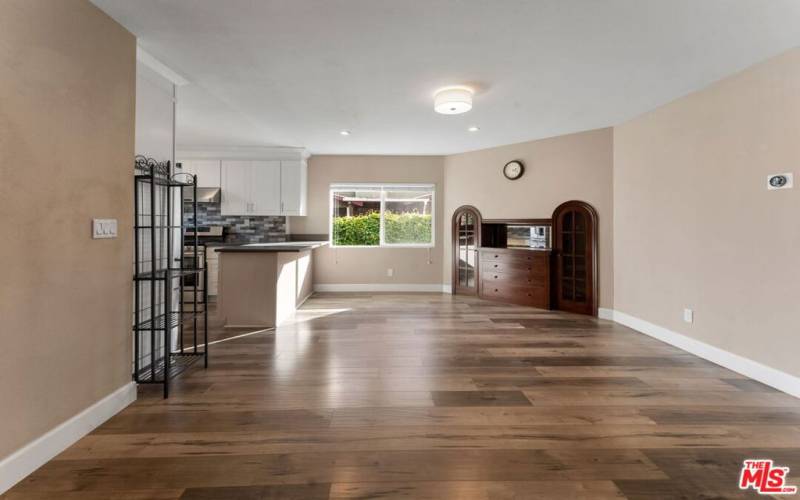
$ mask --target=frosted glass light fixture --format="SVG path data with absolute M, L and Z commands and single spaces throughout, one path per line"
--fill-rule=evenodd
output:
M 473 92 L 471 88 L 454 86 L 441 89 L 436 92 L 434 98 L 434 110 L 439 113 L 451 115 L 464 113 L 472 109 L 472 104 Z

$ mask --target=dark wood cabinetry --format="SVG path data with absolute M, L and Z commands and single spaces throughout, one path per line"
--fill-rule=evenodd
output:
M 597 276 L 597 214 L 589 204 L 579 201 L 569 201 L 556 208 L 553 218 L 554 234 L 554 244 L 555 284 L 554 305 L 556 309 L 583 314 L 596 315 L 598 307 L 596 290 Z
M 472 206 L 463 206 L 456 210 L 453 217 L 453 292 L 460 294 L 476 294 L 482 298 L 545 309 L 558 309 L 597 316 L 597 214 L 591 206 L 582 201 L 569 201 L 556 208 L 552 219 L 483 219 L 478 209 Z
M 484 298 L 547 309 L 550 307 L 550 251 L 516 248 L 480 248 L 479 295 Z

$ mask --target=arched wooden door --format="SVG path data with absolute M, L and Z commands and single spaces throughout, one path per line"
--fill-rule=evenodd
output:
M 553 214 L 553 233 L 555 268 L 554 305 L 555 309 L 597 316 L 597 214 L 592 206 L 582 201 L 569 201 L 557 207 Z
M 452 269 L 452 289 L 454 294 L 465 294 L 478 295 L 478 275 L 479 271 L 478 254 L 478 248 L 480 244 L 481 214 L 474 206 L 463 206 L 455 210 L 452 221 L 452 244 L 453 248 Z

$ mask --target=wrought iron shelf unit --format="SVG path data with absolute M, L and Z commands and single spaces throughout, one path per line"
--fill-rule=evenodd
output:
M 173 172 L 170 161 L 161 162 L 138 155 L 135 159 L 134 192 L 135 203 L 134 234 L 135 250 L 133 279 L 135 291 L 133 326 L 134 354 L 133 379 L 140 384 L 162 384 L 164 397 L 169 397 L 170 380 L 184 371 L 195 362 L 202 359 L 204 367 L 208 367 L 208 322 L 207 265 L 197 237 L 197 201 L 192 203 L 192 224 L 184 224 L 184 189 L 192 189 L 195 201 L 197 197 L 196 176 Z M 187 230 L 192 230 L 195 235 L 187 246 L 185 238 Z M 174 255 L 174 246 L 179 246 L 179 255 Z M 185 300 L 184 292 L 188 292 L 189 300 Z

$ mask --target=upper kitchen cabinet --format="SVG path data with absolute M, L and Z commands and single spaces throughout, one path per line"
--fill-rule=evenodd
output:
M 281 161 L 281 211 L 282 215 L 302 216 L 306 215 L 307 172 L 307 165 L 305 161 Z
M 198 159 L 196 160 L 186 160 L 180 161 L 183 171 L 197 176 L 198 183 L 198 187 L 203 188 L 221 188 L 221 164 L 220 160 L 210 160 Z
M 222 202 L 221 211 L 222 215 L 306 215 L 306 161 L 252 160 L 221 160 L 222 180 Z
M 251 209 L 251 191 L 252 169 L 250 161 L 242 160 L 225 160 L 221 162 L 222 189 L 221 202 L 221 215 L 242 215 L 249 214 Z
M 251 166 L 250 197 L 252 205 L 250 214 L 257 215 L 281 215 L 281 208 L 282 204 L 281 199 L 282 194 L 281 183 L 281 161 L 265 161 L 252 161 Z

